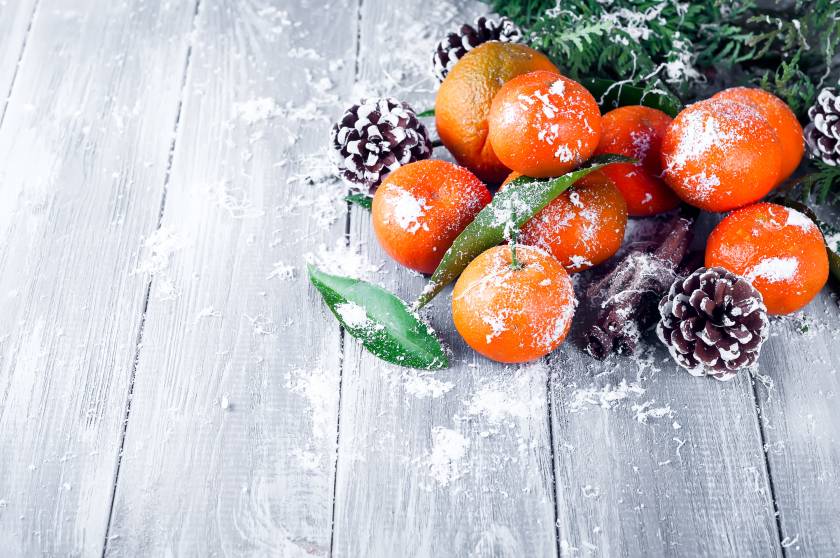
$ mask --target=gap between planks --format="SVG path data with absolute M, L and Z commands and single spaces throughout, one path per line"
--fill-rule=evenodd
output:
M 329 552 L 331 558 L 334 554 L 335 531 L 336 517 L 336 502 L 338 475 L 342 403 L 341 399 L 345 359 L 345 344 L 347 337 L 345 328 L 340 324 L 339 331 L 339 356 L 338 399 L 336 413 L 335 457 L 334 461 L 330 531 Z M 357 84 L 360 78 L 360 64 L 363 0 L 358 0 L 356 8 L 357 12 L 355 20 L 356 24 L 354 60 L 354 71 L 353 86 Z M 350 247 L 351 233 L 352 203 L 346 201 L 345 226 L 344 234 L 346 247 Z M 347 188 L 347 193 L 351 194 L 351 189 Z
M 751 390 L 755 407 L 755 417 L 757 424 L 761 446 L 761 454 L 763 455 L 764 467 L 768 482 L 769 497 L 771 502 L 775 523 L 775 527 L 781 555 L 784 558 L 788 556 L 787 549 L 783 543 L 784 542 L 781 515 L 776 498 L 776 492 L 769 457 L 767 453 L 767 449 L 768 445 L 756 383 L 756 377 L 751 374 L 749 379 L 751 384 Z
M 0 111 L 0 130 L 2 127 L 8 106 L 23 58 L 26 48 L 29 36 L 40 4 L 40 0 L 35 0 L 32 11 L 30 15 L 28 24 L 24 34 L 20 49 L 10 83 Z
M 137 369 L 145 326 L 151 291 L 155 277 L 151 276 L 146 285 L 131 367 L 117 454 L 117 459 L 108 509 L 105 537 L 103 542 L 101 557 L 106 558 L 110 537 L 114 507 L 129 419 L 131 412 L 131 407 Z M 192 16 L 190 39 L 188 43 L 182 72 L 177 106 L 167 158 L 167 162 L 155 231 L 161 228 L 166 204 L 167 192 L 170 182 L 185 93 L 192 55 L 194 35 L 202 0 L 196 0 Z

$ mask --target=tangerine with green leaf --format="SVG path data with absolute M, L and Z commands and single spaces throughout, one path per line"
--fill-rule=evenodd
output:
M 561 194 L 522 226 L 519 242 L 538 247 L 549 252 L 571 273 L 586 270 L 603 262 L 612 256 L 622 245 L 628 217 L 627 205 L 621 193 L 612 181 L 603 172 L 608 166 L 577 181 L 572 187 Z M 508 187 L 509 183 L 521 175 L 512 172 L 501 188 Z
M 524 245 L 515 245 L 515 259 L 511 246 L 498 246 L 485 251 L 471 262 L 463 272 L 454 287 L 452 299 L 452 313 L 455 327 L 470 347 L 486 357 L 499 362 L 516 363 L 531 361 L 546 355 L 561 345 L 567 336 L 576 307 L 574 291 L 568 274 L 560 263 L 544 250 Z

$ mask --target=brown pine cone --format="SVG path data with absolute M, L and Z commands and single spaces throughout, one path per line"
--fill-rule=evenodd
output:
M 758 358 L 761 346 L 768 336 L 769 322 L 761 294 L 745 279 L 723 268 L 699 268 L 687 277 L 677 279 L 659 305 L 661 320 L 657 327 L 657 334 L 678 364 L 697 376 L 709 375 L 721 380 L 731 379 L 737 371 L 753 364 Z
M 349 107 L 331 130 L 331 140 L 338 159 L 339 171 L 347 180 L 366 187 L 376 187 L 387 173 L 403 165 L 431 157 L 432 145 L 426 128 L 409 105 L 394 98 L 380 98 L 369 100 L 363 99 L 360 103 Z
M 457 31 L 451 32 L 437 44 L 433 59 L 435 76 L 441 83 L 456 63 L 469 51 L 483 43 L 490 41 L 511 42 L 518 42 L 522 37 L 522 32 L 513 21 L 506 17 L 502 17 L 498 20 L 490 19 L 482 16 L 475 21 L 474 26 L 467 24 L 462 25 Z
M 808 115 L 811 122 L 806 126 L 804 133 L 811 155 L 816 158 L 831 166 L 840 166 L 840 92 L 834 88 L 826 88 L 819 93 L 816 104 L 809 109 Z

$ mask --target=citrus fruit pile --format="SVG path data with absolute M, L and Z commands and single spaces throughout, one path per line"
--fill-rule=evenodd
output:
M 638 105 L 624 106 L 602 113 L 597 100 L 586 87 L 564 76 L 546 56 L 522 44 L 492 40 L 469 50 L 446 71 L 435 101 L 436 133 L 458 164 L 432 158 L 424 143 L 429 134 L 410 108 L 395 101 L 344 114 L 345 132 L 336 128 L 332 138 L 361 176 L 377 176 L 370 215 L 376 238 L 392 259 L 422 274 L 434 274 L 457 238 L 479 222 L 478 216 L 493 207 L 494 197 L 509 189 L 525 192 L 539 182 L 562 176 L 607 154 L 624 156 L 623 161 L 600 167 L 551 199 L 520 226 L 505 224 L 506 243 L 490 247 L 463 265 L 453 291 L 451 305 L 454 325 L 469 346 L 487 358 L 506 363 L 526 362 L 545 356 L 563 343 L 569 333 L 577 303 L 570 275 L 605 263 L 622 247 L 628 218 L 645 218 L 690 206 L 710 213 L 730 212 L 711 233 L 705 251 L 705 275 L 672 291 L 668 335 L 679 335 L 677 362 L 714 364 L 710 352 L 734 366 L 753 361 L 761 341 L 746 326 L 716 321 L 724 314 L 736 322 L 748 306 L 728 303 L 726 297 L 753 293 L 762 312 L 784 315 L 804 307 L 827 282 L 829 267 L 823 236 L 815 222 L 798 210 L 762 200 L 796 171 L 805 149 L 802 128 L 788 105 L 762 89 L 731 88 L 685 108 L 673 118 L 659 109 Z M 749 343 L 750 358 L 729 355 L 738 342 Z M 385 144 L 395 146 L 384 164 L 377 159 Z M 699 299 L 682 303 L 693 295 L 679 294 L 691 286 Z M 399 147 L 407 137 L 415 138 L 408 147 Z M 387 107 L 399 107 L 399 113 L 387 113 Z M 422 155 L 410 158 L 409 147 Z M 687 355 L 689 344 L 698 357 Z

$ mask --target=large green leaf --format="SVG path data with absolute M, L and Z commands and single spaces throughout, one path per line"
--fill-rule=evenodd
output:
M 621 106 L 634 105 L 642 105 L 661 110 L 673 118 L 683 109 L 682 103 L 670 94 L 647 91 L 642 88 L 624 84 L 607 79 L 597 78 L 585 78 L 579 82 L 588 89 L 602 107 L 609 109 Z
M 330 275 L 308 266 L 309 279 L 322 295 L 327 305 L 349 334 L 360 340 L 371 353 L 388 362 L 407 367 L 427 369 L 441 369 L 449 366 L 448 360 L 439 341 L 431 328 L 420 320 L 416 313 L 412 312 L 404 302 L 391 293 L 379 287 L 357 279 Z
M 591 159 L 589 166 L 566 174 L 557 178 L 543 180 L 526 177 L 521 177 L 513 181 L 504 189 L 497 193 L 491 203 L 484 207 L 475 218 L 455 240 L 442 259 L 414 306 L 419 308 L 431 301 L 444 287 L 458 277 L 470 262 L 482 252 L 503 242 L 503 240 L 541 210 L 578 180 L 592 172 L 608 164 L 622 162 L 634 162 L 634 160 L 623 156 L 610 154 Z

